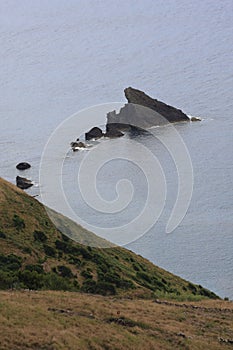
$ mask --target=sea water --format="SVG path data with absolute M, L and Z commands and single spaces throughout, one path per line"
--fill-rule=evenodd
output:
M 41 155 L 48 138 L 57 126 L 69 116 L 84 108 L 97 104 L 113 101 L 124 101 L 123 89 L 132 86 L 142 90 L 154 97 L 179 108 L 188 114 L 201 117 L 201 122 L 180 124 L 175 126 L 185 142 L 191 157 L 194 174 L 194 185 L 192 199 L 187 213 L 180 225 L 171 233 L 166 233 L 165 227 L 177 195 L 177 176 L 175 166 L 163 148 L 156 148 L 153 137 L 140 135 L 141 142 L 154 151 L 159 159 L 167 179 L 167 197 L 164 211 L 154 226 L 142 237 L 127 245 L 128 248 L 142 255 L 158 265 L 180 276 L 209 288 L 221 296 L 233 298 L 233 217 L 232 212 L 233 184 L 232 145 L 233 75 L 232 70 L 233 4 L 231 0 L 217 1 L 142 1 L 62 1 L 55 0 L 35 2 L 14 0 L 8 1 L 2 0 L 0 7 L 0 110 L 1 132 L 0 145 L 1 159 L 0 176 L 15 183 L 15 176 L 19 174 L 14 165 L 21 161 L 29 161 L 33 167 L 24 173 L 38 184 Z M 118 215 L 95 215 L 73 191 L 74 185 L 69 177 L 85 154 L 79 152 L 69 154 L 64 169 L 65 189 L 73 207 L 89 222 L 106 227 L 115 226 L 133 219 L 140 211 L 146 198 L 146 179 L 138 168 L 129 161 L 121 160 L 110 163 L 98 173 L 97 183 L 100 192 L 108 200 L 112 200 L 116 194 L 116 182 L 123 176 L 129 178 L 135 189 L 133 201 L 126 210 Z M 112 145 L 120 148 L 123 141 L 119 140 L 105 140 L 106 150 Z M 29 190 L 29 194 L 39 194 L 40 185 Z M 56 145 L 59 150 L 59 138 Z

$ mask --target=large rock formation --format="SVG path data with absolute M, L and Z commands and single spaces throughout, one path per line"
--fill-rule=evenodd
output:
M 126 129 L 131 126 L 142 128 L 149 128 L 153 126 L 162 125 L 167 123 L 171 123 L 183 121 L 190 121 L 189 117 L 179 109 L 166 104 L 162 102 L 152 98 L 141 91 L 130 87 L 124 90 L 128 103 L 120 111 L 118 115 L 115 110 L 107 114 L 107 121 L 106 130 L 111 130 L 116 129 L 121 130 Z
M 164 117 L 170 122 L 187 121 L 189 121 L 189 117 L 179 109 L 176 108 L 166 104 L 165 103 L 152 98 L 141 91 L 130 87 L 124 90 L 125 94 L 126 97 L 129 103 L 137 104 L 142 106 L 147 107 L 155 111 L 160 114 Z

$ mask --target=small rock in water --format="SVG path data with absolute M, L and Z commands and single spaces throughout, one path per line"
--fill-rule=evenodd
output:
M 28 163 L 26 162 L 22 162 L 18 164 L 17 163 L 16 168 L 19 170 L 25 170 L 30 168 L 32 166 Z
M 201 118 L 192 116 L 190 120 L 193 122 L 196 121 L 201 121 Z
M 87 146 L 81 141 L 74 141 L 76 142 L 71 142 L 71 144 L 70 144 L 73 151 L 76 151 L 80 148 L 86 148 Z

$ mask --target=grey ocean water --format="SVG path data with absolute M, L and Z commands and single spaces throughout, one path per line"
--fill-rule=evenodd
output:
M 165 226 L 175 199 L 177 188 L 177 177 L 174 164 L 163 149 L 158 148 L 157 155 L 160 160 L 168 181 L 168 196 L 164 212 L 154 227 L 144 236 L 126 247 L 146 257 L 158 265 L 185 278 L 209 288 L 223 297 L 227 296 L 233 299 L 233 166 L 232 162 L 233 140 L 232 134 L 233 86 L 232 56 L 233 50 L 233 0 L 215 1 L 206 0 L 191 2 L 182 0 L 160 1 L 97 1 L 28 1 L 2 0 L 0 6 L 0 106 L 1 134 L 0 145 L 1 159 L 0 176 L 14 182 L 16 174 L 15 165 L 20 161 L 28 161 L 34 166 L 24 174 L 37 181 L 41 154 L 51 132 L 67 117 L 83 108 L 106 102 L 124 100 L 123 89 L 128 86 L 136 87 L 159 99 L 182 109 L 188 114 L 203 117 L 203 122 L 177 125 L 177 129 L 184 139 L 191 156 L 194 172 L 194 188 L 192 200 L 187 215 L 175 231 L 170 234 L 165 234 Z M 99 173 L 99 188 L 107 198 L 113 198 L 116 182 L 121 176 L 130 178 L 135 187 L 135 198 L 127 212 L 114 217 L 104 216 L 94 218 L 93 214 L 73 191 L 72 180 L 68 178 L 83 155 L 71 154 L 65 166 L 65 186 L 73 206 L 90 221 L 95 220 L 106 227 L 130 220 L 140 211 L 145 195 L 146 181 L 138 168 L 128 162 L 119 161 L 111 164 Z M 153 149 L 154 141 L 149 137 L 140 136 L 142 142 Z M 121 140 L 112 141 L 115 147 L 120 147 Z M 30 193 L 35 194 L 39 188 L 33 188 Z

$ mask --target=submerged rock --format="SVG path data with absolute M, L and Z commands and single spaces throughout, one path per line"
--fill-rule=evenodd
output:
M 16 179 L 16 183 L 17 187 L 19 187 L 21 189 L 27 189 L 33 186 L 33 185 L 32 181 L 27 179 L 28 178 L 22 178 L 24 177 L 17 176 Z
M 201 121 L 201 118 L 199 117 L 192 116 L 190 120 L 193 122 L 197 121 Z
M 17 163 L 16 168 L 19 170 L 25 170 L 30 168 L 32 166 L 28 163 L 26 162 L 22 162 L 18 164 Z
M 88 140 L 102 138 L 100 137 L 104 136 L 103 132 L 102 131 L 99 127 L 94 127 L 86 133 L 85 134 L 85 138 L 88 142 Z
M 183 112 L 181 110 L 166 104 L 162 102 L 152 98 L 141 91 L 130 87 L 124 90 L 128 103 L 120 111 L 118 115 L 115 110 L 107 114 L 107 124 L 106 129 L 117 130 L 129 129 L 131 125 L 132 126 L 144 129 L 145 128 L 149 128 L 153 126 L 163 125 L 167 123 L 171 123 L 183 121 L 190 121 L 189 117 Z
M 106 137 L 112 138 L 116 138 L 124 136 L 124 135 L 120 130 L 112 128 L 112 129 L 107 130 L 105 134 L 103 135 Z

